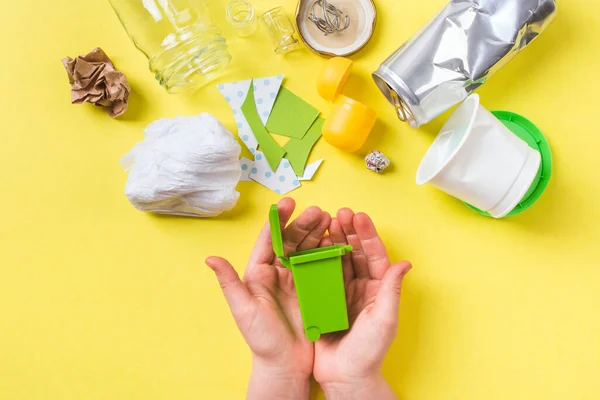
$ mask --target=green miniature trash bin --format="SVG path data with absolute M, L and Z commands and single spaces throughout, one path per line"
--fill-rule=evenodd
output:
M 284 266 L 291 270 L 294 280 L 305 332 L 308 339 L 314 342 L 318 340 L 322 334 L 346 330 L 349 328 L 342 263 L 342 256 L 352 250 L 351 246 L 336 245 L 291 253 L 285 257 L 278 209 L 277 205 L 272 205 L 270 211 L 269 218 L 274 252 Z

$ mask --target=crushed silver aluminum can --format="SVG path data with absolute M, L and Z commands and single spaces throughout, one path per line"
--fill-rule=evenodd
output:
M 557 11 L 555 0 L 452 0 L 431 22 L 387 59 L 372 76 L 377 85 L 397 111 L 399 118 L 406 121 L 415 128 L 430 121 L 463 100 L 543 32 L 554 19 Z

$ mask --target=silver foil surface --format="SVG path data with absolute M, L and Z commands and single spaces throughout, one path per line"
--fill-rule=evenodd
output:
M 391 104 L 395 106 L 399 117 L 415 128 L 430 121 L 463 100 L 516 55 L 546 29 L 556 16 L 556 0 L 452 0 L 434 19 L 388 58 L 373 75 L 374 80 Z

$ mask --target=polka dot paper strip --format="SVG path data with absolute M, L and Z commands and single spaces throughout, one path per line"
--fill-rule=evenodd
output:
M 320 158 L 320 160 L 308 165 L 305 167 L 303 176 L 298 178 L 301 181 L 308 181 L 312 180 L 317 171 L 324 160 Z
M 218 89 L 232 109 L 238 132 L 239 137 L 253 155 L 256 151 L 258 146 L 258 142 L 251 129 L 241 109 L 242 106 L 247 96 L 253 80 L 246 80 L 244 81 L 216 85 Z
M 284 77 L 282 74 L 277 76 L 262 78 L 257 78 L 253 80 L 254 88 L 254 93 L 256 108 L 263 125 L 266 125 L 272 110 Z
M 253 180 L 272 190 L 281 195 L 283 195 L 301 186 L 301 185 L 291 166 L 291 165 L 287 159 L 283 158 L 275 171 L 271 169 L 263 153 L 258 150 L 255 155 L 255 160 L 254 165 L 251 169 L 249 177 Z
M 233 110 L 240 109 L 247 96 L 252 80 L 247 80 L 217 85 L 218 90 L 219 90 Z
M 242 175 L 241 176 L 240 181 L 250 181 L 252 180 L 248 177 L 251 171 L 254 166 L 254 161 L 251 160 L 245 157 L 242 157 L 240 161 L 240 166 L 242 171 Z

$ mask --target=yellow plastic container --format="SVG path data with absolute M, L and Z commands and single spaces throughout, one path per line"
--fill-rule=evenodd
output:
M 320 96 L 332 104 L 329 115 L 323 126 L 322 133 L 325 140 L 332 145 L 346 152 L 356 152 L 363 146 L 375 124 L 377 116 L 374 110 L 367 106 L 355 100 L 340 94 L 350 74 L 352 66 L 352 60 L 340 57 L 335 57 L 328 60 L 317 80 L 317 89 Z

